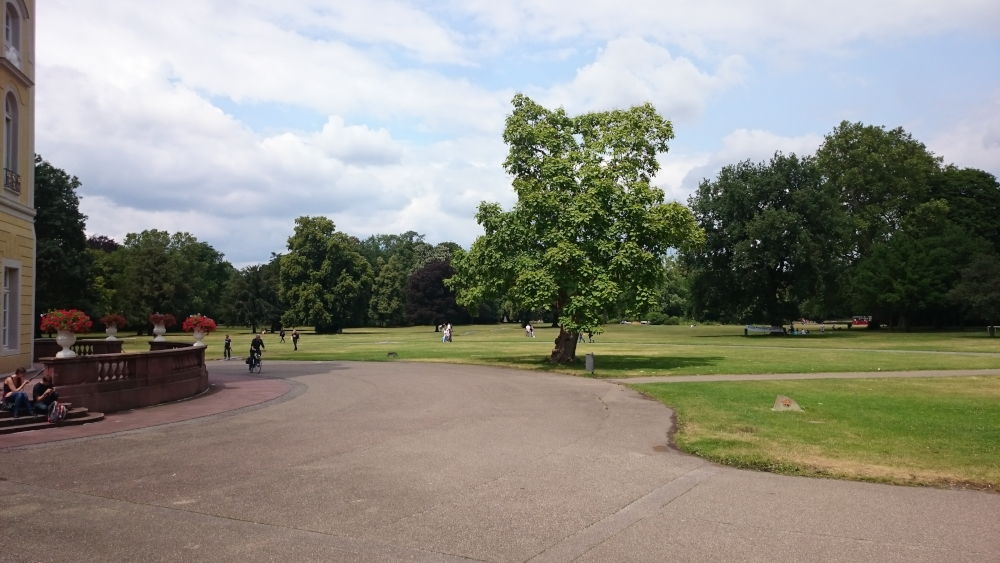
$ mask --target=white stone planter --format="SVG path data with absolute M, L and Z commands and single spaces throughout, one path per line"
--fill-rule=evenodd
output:
M 193 330 L 192 335 L 195 340 L 193 346 L 198 347 L 204 347 L 207 345 L 202 341 L 208 334 L 199 330 Z
M 55 339 L 57 344 L 63 349 L 56 353 L 56 358 L 72 358 L 78 356 L 70 347 L 76 342 L 76 334 L 71 331 L 65 331 L 61 330 L 58 331 Z

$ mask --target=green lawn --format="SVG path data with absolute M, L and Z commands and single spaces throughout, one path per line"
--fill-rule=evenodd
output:
M 455 328 L 454 343 L 443 344 L 431 327 L 350 329 L 339 335 L 303 334 L 299 352 L 293 352 L 290 337 L 280 344 L 277 335 L 265 334 L 267 359 L 388 361 L 388 352 L 396 352 L 398 360 L 488 364 L 584 375 L 582 358 L 587 352 L 595 355 L 596 377 L 607 378 L 671 375 L 840 372 L 847 371 L 964 369 L 1000 368 L 1000 338 L 989 338 L 982 332 L 898 333 L 857 330 L 843 330 L 784 337 L 758 336 L 744 337 L 740 326 L 664 326 L 610 325 L 592 342 L 578 344 L 579 364 L 569 367 L 552 367 L 545 361 L 552 347 L 557 330 L 540 325 L 534 339 L 526 338 L 518 325 L 462 325 Z M 236 356 L 245 355 L 252 335 L 245 329 L 231 329 Z M 220 358 L 225 327 L 207 337 L 209 358 Z M 126 344 L 127 349 L 145 350 L 148 336 Z M 170 340 L 187 340 L 184 333 L 168 334 Z
M 967 487 L 1000 491 L 1000 377 L 961 377 L 957 378 L 880 379 L 693 383 L 652 383 L 633 386 L 675 409 L 678 421 L 677 446 L 684 451 L 733 466 L 794 474 L 826 476 L 904 484 Z M 800 412 L 776 412 L 771 409 L 778 394 L 793 398 L 804 410 Z
M 796 474 L 939 486 L 965 486 L 996 491 L 1000 484 L 1000 376 L 947 378 L 836 380 L 643 384 L 636 387 L 677 410 L 679 428 L 674 440 L 683 450 L 734 466 Z M 276 334 L 265 334 L 265 360 L 421 361 L 482 364 L 561 372 L 585 377 L 582 358 L 587 352 L 595 355 L 597 378 L 714 374 L 737 374 L 1000 368 L 1000 338 L 989 338 L 983 331 L 906 333 L 844 329 L 798 336 L 744 336 L 741 326 L 673 326 L 609 325 L 594 341 L 578 345 L 576 366 L 554 367 L 545 362 L 558 330 L 536 325 L 536 339 L 527 338 L 517 324 L 456 326 L 453 343 L 442 343 L 432 327 L 350 329 L 339 335 L 303 334 L 298 351 L 293 351 L 290 336 L 281 344 Z M 234 358 L 245 357 L 252 335 L 244 328 L 222 327 L 207 338 L 209 360 L 222 358 L 222 341 L 227 331 L 234 339 Z M 774 413 L 770 409 L 777 394 L 790 395 L 805 408 L 805 413 Z M 149 336 L 126 338 L 125 351 L 147 350 Z M 170 333 L 169 340 L 191 341 L 185 333 Z

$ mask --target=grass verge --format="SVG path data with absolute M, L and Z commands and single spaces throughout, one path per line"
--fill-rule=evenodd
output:
M 819 476 L 910 485 L 969 488 L 1000 491 L 1000 377 L 961 377 L 951 378 L 885 379 L 636 384 L 635 388 L 676 410 L 678 425 L 674 443 L 682 450 L 717 462 L 743 468 L 798 475 Z M 779 393 L 797 400 L 804 412 L 775 412 L 770 409 Z

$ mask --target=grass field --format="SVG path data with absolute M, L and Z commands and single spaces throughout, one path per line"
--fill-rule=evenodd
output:
M 675 409 L 678 416 L 677 445 L 683 450 L 729 465 L 793 474 L 940 486 L 961 486 L 995 491 L 1000 489 L 1000 376 L 888 380 L 884 379 L 642 384 L 634 387 Z M 266 360 L 420 361 L 485 364 L 601 378 L 717 374 L 797 373 L 1000 368 L 1000 338 L 988 338 L 985 332 L 895 332 L 839 329 L 799 336 L 743 336 L 742 326 L 677 326 L 609 325 L 594 341 L 578 344 L 576 366 L 554 367 L 545 362 L 558 330 L 538 325 L 535 339 L 526 338 L 518 325 L 456 326 L 453 343 L 442 343 L 431 327 L 351 329 L 340 335 L 303 334 L 298 351 L 293 351 L 290 336 L 281 344 L 276 334 L 265 334 Z M 806 411 L 802 413 L 774 413 L 770 409 L 777 394 L 792 396 Z M 252 335 L 246 329 L 228 329 L 234 341 L 234 357 L 240 360 L 246 355 Z M 209 359 L 221 358 L 226 326 L 206 338 Z M 146 350 L 149 337 L 126 338 L 125 351 Z M 593 352 L 597 369 L 592 376 L 584 371 L 582 357 Z M 187 334 L 173 333 L 167 339 L 191 341 Z
M 989 338 L 983 332 L 910 333 L 846 330 L 787 337 L 756 336 L 744 337 L 738 326 L 672 326 L 610 325 L 591 342 L 578 344 L 578 365 L 567 367 L 553 367 L 546 362 L 558 329 L 539 326 L 534 339 L 526 338 L 518 325 L 456 326 L 454 342 L 443 344 L 431 327 L 350 329 L 339 335 L 303 334 L 299 352 L 293 352 L 290 337 L 282 345 L 277 335 L 265 334 L 266 359 L 390 361 L 388 352 L 395 352 L 398 360 L 488 364 L 583 375 L 583 355 L 594 353 L 597 378 L 714 374 L 798 373 L 893 370 L 974 369 L 1000 367 L 1000 338 Z M 246 329 L 231 330 L 236 356 L 245 356 L 251 336 Z M 209 358 L 220 358 L 225 327 L 207 337 Z M 137 350 L 146 349 L 147 337 L 140 337 L 135 344 Z M 167 336 L 172 340 L 186 340 L 188 335 L 176 333 Z

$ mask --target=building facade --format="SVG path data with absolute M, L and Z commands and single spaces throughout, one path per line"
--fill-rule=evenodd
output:
M 0 191 L 0 266 L 2 270 L 2 297 L 0 301 L 0 373 L 9 373 L 19 366 L 30 367 L 32 362 L 33 335 L 35 318 L 34 301 L 36 236 L 34 226 L 34 150 L 35 0 L 4 0 L 4 15 L 5 33 L 0 58 L 0 87 L 5 115 L 0 145 L 3 156 L 3 187 Z

